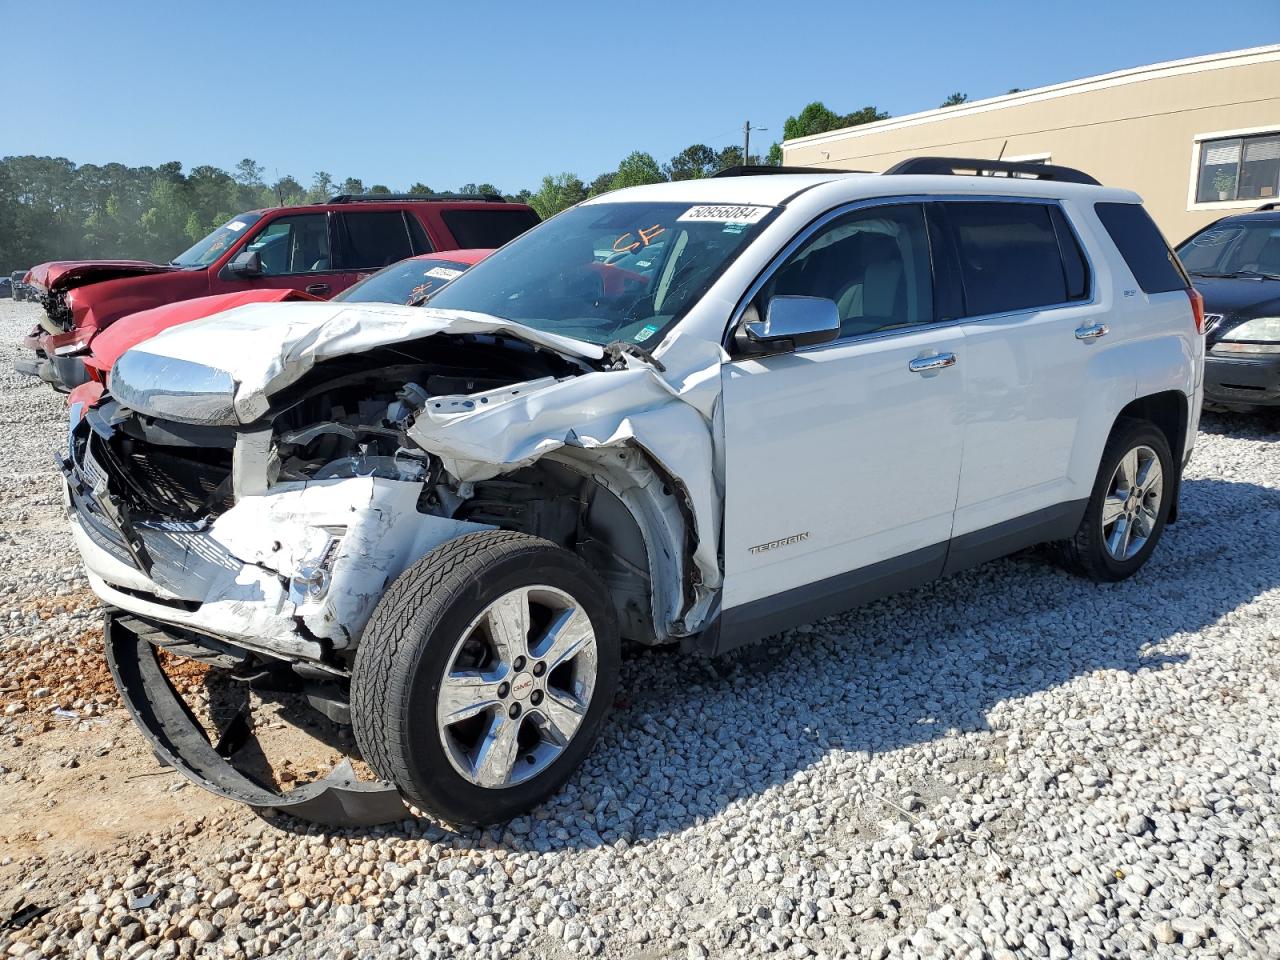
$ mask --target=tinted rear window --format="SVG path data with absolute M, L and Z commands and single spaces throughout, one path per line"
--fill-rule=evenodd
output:
M 382 212 L 348 212 L 343 214 L 346 236 L 346 262 L 342 265 L 347 268 L 362 269 L 379 268 L 395 263 L 412 255 L 414 251 L 404 217 L 399 210 Z
M 537 215 L 530 210 L 515 208 L 505 208 L 495 205 L 494 209 L 474 210 L 449 210 L 442 213 L 445 224 L 453 235 L 459 248 L 498 248 L 539 222 Z
M 1060 304 L 1087 296 L 1087 279 L 1083 259 L 1066 223 L 1055 221 L 1056 207 L 1038 203 L 996 202 L 947 203 L 946 212 L 954 233 L 963 282 L 967 315 L 978 316 Z M 1068 255 L 1064 263 L 1064 251 L 1060 244 L 1060 231 Z
M 1095 211 L 1144 292 L 1149 294 L 1185 289 L 1188 283 L 1175 257 L 1154 222 L 1141 205 L 1128 203 L 1096 203 Z

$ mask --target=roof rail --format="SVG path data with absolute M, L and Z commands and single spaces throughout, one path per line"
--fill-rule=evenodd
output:
M 847 173 L 867 172 L 850 170 L 791 166 L 749 164 L 729 167 L 712 174 L 710 178 L 718 178 L 748 176 L 786 174 Z
M 339 204 L 365 202 L 433 202 L 458 201 L 506 203 L 504 196 L 493 194 L 435 193 L 425 194 L 387 193 L 385 194 L 342 194 L 333 196 L 324 201 L 316 201 L 320 203 Z
M 1100 185 L 1099 181 L 1078 169 L 1058 165 L 1024 162 L 963 158 L 923 156 L 905 159 L 884 171 L 884 175 L 950 175 L 999 176 L 1096 185 Z
M 1280 202 L 1274 201 L 1264 203 L 1257 207 L 1255 212 L 1270 211 L 1280 209 Z

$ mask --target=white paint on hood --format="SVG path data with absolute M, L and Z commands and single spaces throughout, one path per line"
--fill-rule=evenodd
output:
M 604 354 L 599 346 L 474 313 L 387 304 L 353 304 L 326 302 L 252 303 L 165 330 L 129 351 L 206 366 L 228 373 L 235 382 L 234 410 L 241 423 L 251 423 L 263 415 L 269 406 L 269 397 L 303 377 L 313 366 L 325 360 L 437 334 L 506 334 L 572 357 L 597 359 Z

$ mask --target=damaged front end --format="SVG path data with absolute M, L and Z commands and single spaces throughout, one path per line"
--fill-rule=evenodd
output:
M 230 799 L 330 823 L 376 822 L 405 815 L 391 787 L 357 781 L 349 767 L 287 795 L 247 780 L 210 743 L 163 677 L 152 648 L 166 647 L 243 676 L 289 676 L 295 688 L 330 718 L 345 722 L 350 674 L 361 633 L 389 584 L 436 546 L 470 532 L 498 528 L 534 533 L 581 554 L 609 585 L 625 635 L 646 644 L 678 640 L 694 632 L 711 615 L 719 584 L 715 534 L 719 521 L 708 426 L 703 415 L 639 359 L 601 369 L 573 356 L 464 324 L 460 334 L 443 327 L 437 334 L 311 361 L 302 371 L 282 361 L 274 390 L 247 395 L 244 378 L 190 360 L 130 350 L 112 374 L 111 392 L 90 409 L 76 409 L 63 466 L 72 529 L 94 590 L 109 605 L 108 652 L 121 694 L 158 754 L 199 784 Z M 705 488 L 689 489 L 689 477 L 705 478 Z

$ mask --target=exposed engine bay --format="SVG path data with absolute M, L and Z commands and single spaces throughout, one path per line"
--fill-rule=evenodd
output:
M 648 645 L 693 638 L 715 610 L 719 584 L 718 501 L 708 415 L 680 393 L 716 385 L 698 374 L 720 359 L 713 350 L 691 354 L 675 372 L 640 351 L 601 350 L 599 356 L 563 350 L 475 322 L 431 319 L 442 328 L 423 336 L 323 355 L 319 347 L 293 363 L 293 339 L 274 361 L 260 342 L 280 326 L 254 328 L 255 351 L 238 368 L 230 349 L 202 364 L 193 349 L 161 355 L 131 349 L 114 368 L 108 393 L 88 409 L 74 409 L 64 470 L 72 531 L 95 591 L 111 608 L 109 657 L 123 696 L 158 752 L 197 782 L 228 797 L 263 806 L 268 801 L 209 756 L 207 735 L 186 727 L 181 709 L 156 706 L 168 702 L 147 646 L 180 652 L 249 682 L 295 691 L 332 721 L 347 723 L 349 680 L 363 629 L 389 587 L 417 561 L 463 535 L 498 529 L 537 536 L 575 553 L 605 584 L 621 637 Z M 341 769 L 310 791 L 293 790 L 271 804 L 331 822 L 374 822 L 399 809 L 384 792 L 366 790 Z M 401 315 L 363 311 L 349 330 L 363 336 Z M 316 328 L 337 338 L 349 334 L 330 316 Z M 148 342 L 179 341 L 200 320 Z M 231 317 L 252 317 L 251 307 L 227 314 L 220 329 L 226 342 Z M 337 305 L 300 304 L 318 316 Z

